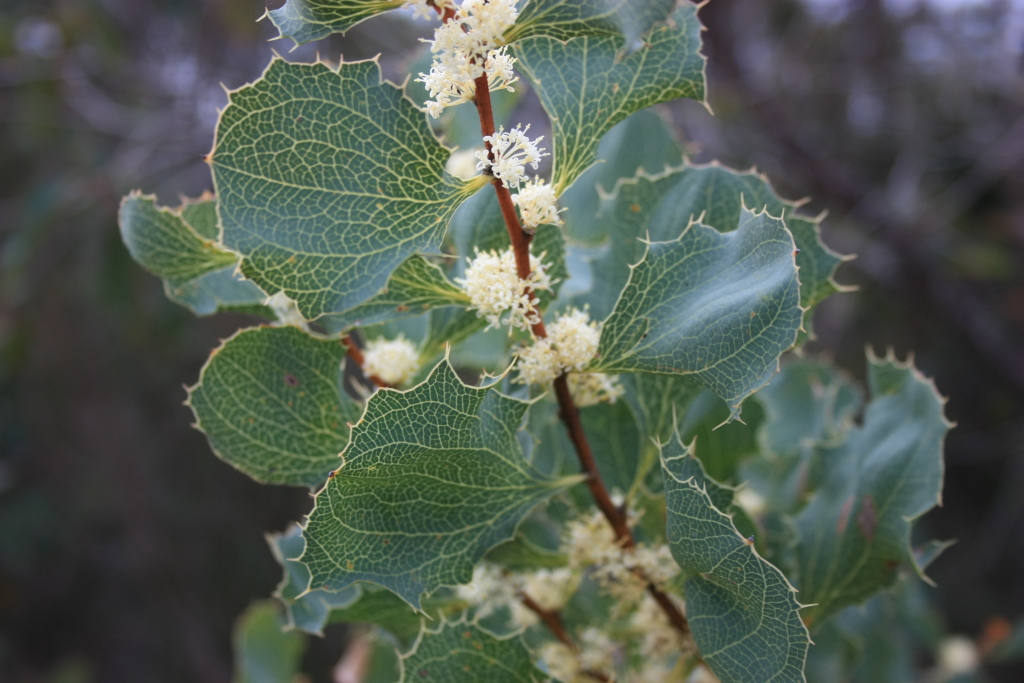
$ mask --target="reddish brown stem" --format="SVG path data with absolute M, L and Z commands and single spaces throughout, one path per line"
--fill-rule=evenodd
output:
M 362 351 L 350 336 L 346 334 L 341 339 L 342 344 L 346 347 L 347 354 L 359 367 L 361 371 L 364 364 L 365 358 Z M 376 375 L 371 375 L 367 374 L 366 377 L 375 384 L 380 387 L 389 387 L 390 385 Z
M 573 400 L 568 386 L 567 375 L 563 373 L 553 382 L 562 418 L 578 456 L 582 470 L 587 476 L 586 483 L 597 505 L 614 530 L 617 541 L 626 549 L 635 547 L 635 540 L 629 528 L 625 512 L 614 504 L 597 468 L 595 459 L 580 420 L 579 411 Z M 517 215 L 510 191 L 497 177 L 492 182 L 513 248 L 519 279 L 528 281 L 532 272 L 529 255 L 529 248 L 533 235 L 524 230 Z M 486 73 L 475 79 L 475 103 L 478 113 L 483 138 L 492 137 L 496 132 L 488 78 Z M 689 634 L 689 626 L 685 617 L 666 594 L 649 582 L 648 591 L 666 614 L 674 627 L 684 635 Z M 557 614 L 545 610 L 528 596 L 522 593 L 523 603 L 536 613 L 561 642 L 575 649 Z M 543 320 L 538 317 L 538 322 L 530 327 L 535 337 L 544 339 L 547 335 Z M 435 6 L 443 21 L 448 21 L 456 15 L 452 8 L 440 9 Z M 489 159 L 494 162 L 491 142 L 484 140 Z M 584 672 L 600 680 L 610 680 L 601 673 Z M 527 290 L 527 295 L 532 299 L 533 291 Z
M 617 542 L 625 548 L 635 547 L 635 541 L 629 528 L 625 513 L 615 505 L 599 473 L 591 448 L 584 432 L 578 409 L 573 400 L 568 386 L 567 375 L 561 374 L 554 382 L 555 393 L 560 407 L 561 418 L 567 428 L 571 440 L 575 448 L 583 471 L 587 476 L 586 483 L 598 507 L 610 523 L 615 533 Z
M 530 596 L 524 592 L 520 592 L 519 596 L 522 603 L 529 609 L 534 612 L 557 639 L 575 653 L 579 653 L 579 647 L 567 632 L 557 611 L 545 609 Z M 589 677 L 602 682 L 612 681 L 610 677 L 602 672 L 591 670 L 585 670 L 581 672 Z

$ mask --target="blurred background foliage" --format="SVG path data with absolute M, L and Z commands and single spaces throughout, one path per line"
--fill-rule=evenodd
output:
M 230 626 L 252 598 L 270 595 L 280 574 L 262 536 L 309 511 L 306 491 L 261 487 L 212 457 L 202 435 L 192 430 L 181 384 L 193 382 L 211 347 L 251 319 L 231 315 L 199 320 L 165 299 L 159 282 L 133 263 L 118 236 L 115 212 L 121 196 L 134 187 L 156 193 L 166 205 L 211 188 L 205 155 L 225 92 L 257 77 L 275 48 L 285 54 L 291 45 L 266 43 L 273 33 L 259 0 L 0 0 L 0 680 L 16 682 L 168 681 L 227 682 L 231 677 Z M 829 211 L 823 238 L 837 251 L 859 254 L 838 276 L 860 291 L 831 298 L 817 314 L 812 352 L 829 355 L 855 376 L 863 376 L 864 345 L 915 353 L 918 364 L 950 399 L 947 414 L 959 424 L 948 439 L 945 505 L 920 523 L 921 536 L 960 539 L 929 570 L 940 587 L 920 592 L 931 623 L 986 643 L 1024 613 L 1024 109 L 1024 1 L 1008 0 L 715 0 L 703 9 L 711 110 L 686 101 L 664 108 L 692 160 L 762 169 L 785 197 L 810 197 L 808 211 Z M 287 53 L 292 60 L 382 57 L 384 74 L 400 83 L 429 29 L 400 13 L 375 18 L 350 33 Z M 338 629 L 312 641 L 304 661 L 312 680 L 328 680 L 345 642 Z M 546 125 L 536 99 L 526 93 L 516 118 Z M 1021 681 L 1021 670 L 989 666 L 993 680 Z

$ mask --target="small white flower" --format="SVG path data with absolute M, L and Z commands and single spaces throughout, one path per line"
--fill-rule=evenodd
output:
M 518 382 L 528 384 L 545 384 L 552 381 L 565 371 L 572 370 L 580 370 L 592 360 L 597 351 L 600 335 L 598 324 L 589 320 L 589 313 L 576 309 L 572 309 L 559 317 L 548 329 L 547 338 L 536 339 L 533 344 L 519 349 L 519 373 Z
M 530 127 L 528 124 L 525 129 L 515 128 L 507 132 L 502 128 L 493 135 L 482 138 L 491 145 L 491 154 L 484 151 L 477 153 L 478 162 L 477 167 L 481 172 L 488 172 L 500 179 L 506 188 L 518 187 L 526 178 L 525 166 L 528 164 L 537 170 L 541 158 L 549 155 L 536 145 L 543 139 L 543 136 L 531 141 L 526 135 Z
M 977 646 L 971 639 L 964 636 L 952 636 L 943 640 L 939 648 L 938 661 L 940 671 L 944 680 L 975 671 L 978 667 L 981 659 Z
M 420 367 L 419 355 L 415 346 L 401 334 L 392 341 L 382 337 L 368 342 L 364 351 L 364 361 L 361 369 L 368 375 L 375 375 L 388 384 L 394 386 L 399 385 L 413 377 Z
M 456 596 L 463 600 L 476 608 L 476 616 L 485 617 L 504 607 L 518 603 L 514 582 L 507 579 L 504 575 L 500 567 L 483 561 L 475 567 L 471 584 L 456 586 Z
M 553 186 L 545 184 L 544 179 L 535 178 L 522 185 L 517 194 L 512 197 L 514 203 L 519 207 L 519 211 L 524 227 L 528 229 L 534 229 L 543 224 L 560 226 L 563 222 L 559 216 L 560 211 L 556 207 L 556 198 Z
M 736 495 L 736 502 L 746 513 L 752 517 L 758 517 L 765 511 L 767 504 L 766 498 L 756 491 L 748 487 L 743 487 Z
M 281 325 L 292 325 L 308 331 L 308 323 L 301 314 L 295 301 L 282 291 L 270 296 L 263 304 L 272 309 Z
M 477 175 L 475 164 L 475 149 L 469 149 L 467 150 L 458 150 L 452 153 L 446 165 L 446 170 L 452 175 L 464 180 L 468 180 Z
M 579 663 L 574 653 L 565 645 L 561 643 L 548 642 L 541 646 L 539 653 L 540 657 L 546 666 L 549 674 L 556 679 L 567 682 L 575 681 L 580 670 Z
M 585 407 L 595 405 L 603 402 L 614 403 L 624 394 L 624 389 L 619 381 L 618 376 L 610 376 L 603 373 L 571 373 L 568 377 L 568 385 L 572 396 L 578 407 Z
M 615 665 L 612 656 L 616 648 L 616 644 L 608 634 L 595 627 L 588 627 L 580 635 L 581 650 L 578 661 L 583 669 L 595 671 L 607 671 Z
M 580 371 L 594 358 L 598 348 L 600 337 L 600 331 L 597 322 L 590 321 L 588 312 L 575 309 L 570 309 L 567 313 L 560 316 L 548 330 L 548 337 L 558 354 L 559 358 L 565 369 Z
M 534 341 L 532 345 L 521 347 L 518 351 L 518 361 L 517 366 L 519 371 L 518 382 L 526 384 L 548 384 L 558 377 L 562 372 L 563 368 L 557 353 L 552 347 L 549 338 L 542 338 Z
M 656 660 L 668 658 L 678 653 L 684 644 L 678 633 L 672 626 L 664 612 L 655 600 L 649 595 L 644 595 L 635 611 L 630 618 L 630 627 L 642 639 L 640 650 L 645 659 Z M 670 594 L 670 598 L 682 612 L 682 601 Z
M 531 273 L 529 280 L 522 280 L 518 277 L 514 252 L 510 248 L 503 252 L 477 252 L 475 258 L 470 260 L 464 277 L 456 280 L 465 290 L 470 299 L 470 308 L 476 309 L 478 316 L 486 318 L 490 327 L 496 328 L 507 324 L 511 327 L 526 329 L 540 320 L 537 308 L 539 300 L 528 291 L 549 290 L 552 284 L 540 259 L 530 255 Z
M 437 16 L 435 6 L 442 8 L 449 6 L 454 8 L 454 4 L 453 0 L 433 0 L 433 4 L 428 4 L 428 0 L 405 0 L 403 7 L 411 9 L 415 18 L 429 19 Z
M 487 1 L 467 0 L 458 9 L 454 18 L 438 27 L 430 44 L 435 57 L 429 74 L 420 74 L 418 81 L 423 82 L 433 100 L 425 103 L 424 110 L 436 119 L 445 108 L 473 100 L 475 96 L 475 79 L 486 73 L 490 91 L 505 89 L 512 91 L 511 84 L 518 80 L 513 71 L 514 58 L 508 55 L 502 41 L 503 34 L 514 23 L 517 16 L 515 2 L 508 0 L 491 0 Z M 409 0 L 415 2 L 426 0 Z

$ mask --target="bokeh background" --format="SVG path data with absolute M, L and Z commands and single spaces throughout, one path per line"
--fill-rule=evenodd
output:
M 232 315 L 199 320 L 164 298 L 160 282 L 133 264 L 116 231 L 119 198 L 133 187 L 156 193 L 168 205 L 211 188 L 205 163 L 225 86 L 235 88 L 258 76 L 276 48 L 291 59 L 383 57 L 384 74 L 400 82 L 429 27 L 399 13 L 373 19 L 349 33 L 289 52 L 290 44 L 274 43 L 262 0 L 0 0 L 0 681 L 60 683 L 179 681 L 224 683 L 231 678 L 230 625 L 252 598 L 270 595 L 280 575 L 262 537 L 309 511 L 307 492 L 258 486 L 213 457 L 181 401 L 211 348 L 250 319 Z M 692 159 L 762 169 L 787 198 L 810 197 L 810 211 L 829 211 L 823 238 L 833 248 L 859 257 L 841 268 L 838 280 L 860 291 L 835 296 L 819 309 L 813 351 L 829 355 L 855 376 L 863 377 L 864 346 L 914 353 L 918 364 L 950 399 L 947 413 L 958 425 L 948 438 L 945 505 L 922 520 L 922 536 L 960 539 L 929 571 L 940 586 L 925 592 L 947 630 L 972 637 L 1024 615 L 1024 1 L 1011 0 L 714 0 L 702 10 L 709 67 L 709 108 L 683 102 L 664 107 Z M 310 647 L 306 664 L 313 681 L 327 680 L 345 637 L 336 629 Z M 991 667 L 992 680 L 1024 681 L 1021 669 Z M 539 116 L 536 100 L 526 95 L 523 116 Z

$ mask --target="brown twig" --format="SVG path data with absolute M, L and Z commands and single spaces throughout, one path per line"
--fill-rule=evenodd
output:
M 529 609 L 535 613 L 559 641 L 575 653 L 579 653 L 579 647 L 566 630 L 560 616 L 557 611 L 545 609 L 529 595 L 521 591 L 519 595 L 521 602 Z M 590 677 L 604 683 L 612 680 L 609 676 L 599 671 L 587 669 L 580 672 Z
M 361 371 L 363 367 L 365 359 L 361 349 L 350 336 L 346 334 L 341 339 L 342 344 L 346 347 L 347 355 L 357 364 Z M 382 388 L 391 386 L 375 374 L 366 374 L 364 371 L 364 375 L 377 386 Z

